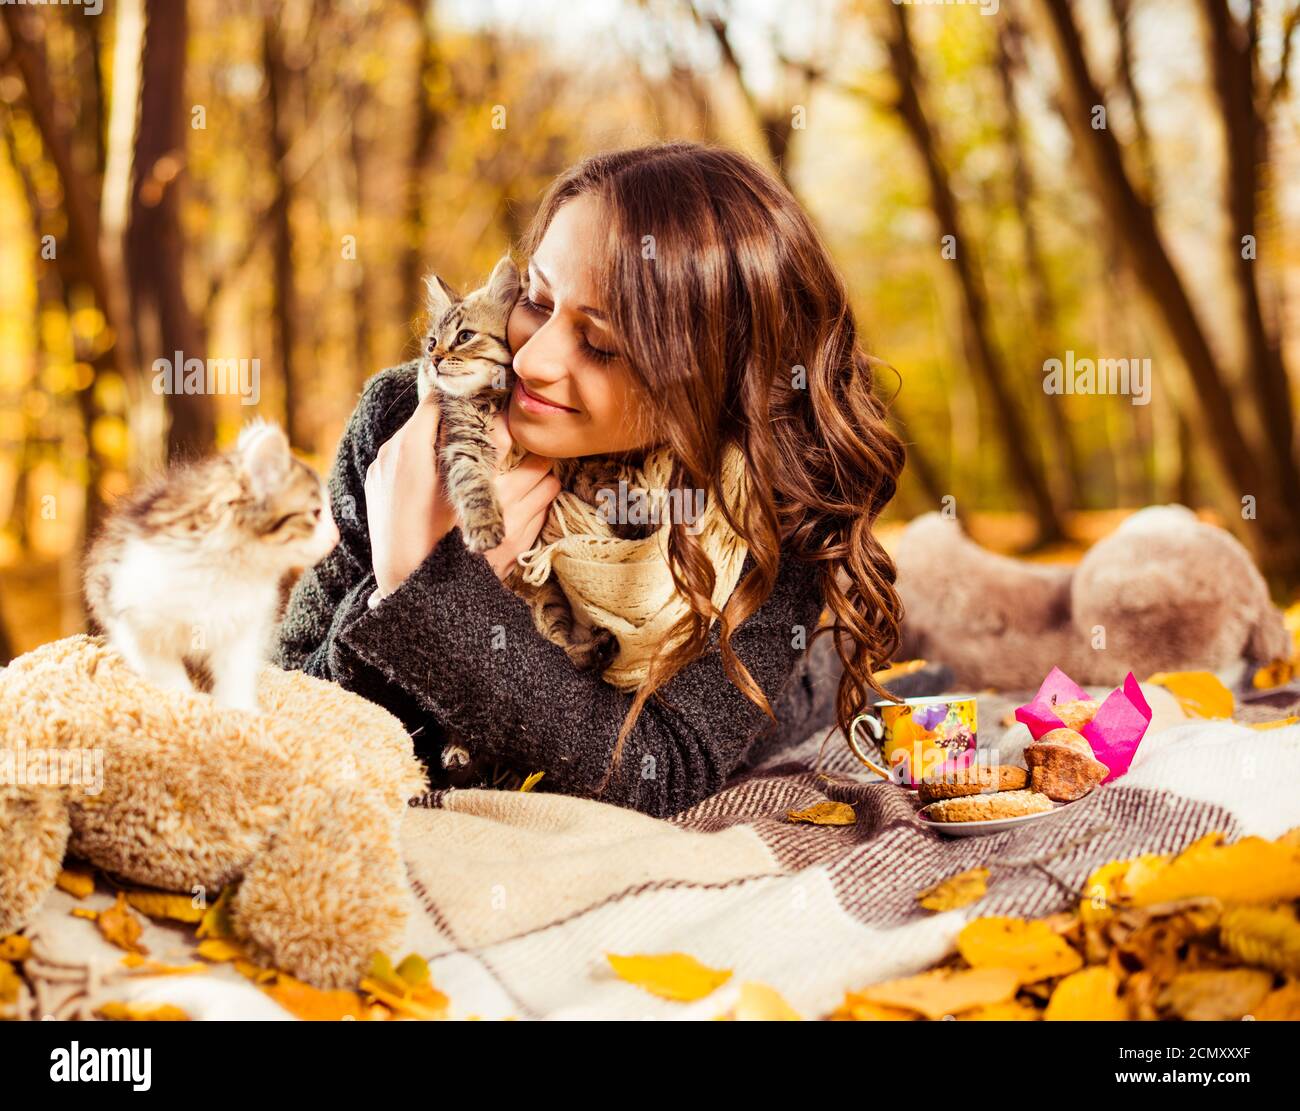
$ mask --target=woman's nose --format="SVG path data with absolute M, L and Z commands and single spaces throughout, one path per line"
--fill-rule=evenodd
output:
M 540 326 L 514 354 L 513 365 L 517 375 L 527 381 L 542 383 L 557 381 L 566 375 L 561 346 L 558 342 L 549 320 Z

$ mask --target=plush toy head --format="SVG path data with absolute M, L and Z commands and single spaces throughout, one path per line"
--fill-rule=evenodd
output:
M 239 884 L 231 904 L 231 924 L 251 957 L 320 987 L 354 986 L 376 950 L 391 951 L 400 944 L 409 907 L 399 840 L 399 821 L 409 798 L 427 789 L 427 778 L 400 723 L 384 710 L 329 683 L 267 667 L 259 684 L 260 713 L 218 708 L 206 694 L 164 692 L 135 675 L 99 638 L 77 636 L 49 644 L 14 661 L 0 679 L 0 935 L 21 927 L 35 913 L 59 873 L 65 850 L 124 880 L 215 898 L 220 887 Z
M 1265 581 L 1242 545 L 1225 530 L 1203 523 L 1185 506 L 1151 506 L 1129 516 L 1117 530 L 1091 547 L 1077 565 L 1035 563 L 989 552 L 967 537 L 956 522 L 932 511 L 915 519 L 904 529 L 892 553 L 898 570 L 897 588 L 905 608 L 900 658 L 927 658 L 952 666 L 959 687 L 1034 690 L 1055 665 L 1084 685 L 1117 685 L 1130 670 L 1142 678 L 1159 671 L 1202 669 L 1215 672 L 1289 656 L 1289 642 L 1281 612 L 1272 604 Z M 1104 651 L 1096 642 L 1099 630 L 1104 633 Z

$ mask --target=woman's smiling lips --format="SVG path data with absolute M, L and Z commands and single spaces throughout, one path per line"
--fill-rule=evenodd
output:
M 537 415 L 541 415 L 578 412 L 577 410 L 548 401 L 533 394 L 524 385 L 521 379 L 516 378 L 514 398 L 525 412 Z

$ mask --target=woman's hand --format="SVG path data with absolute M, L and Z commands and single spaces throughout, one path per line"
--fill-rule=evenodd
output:
M 378 586 L 375 600 L 394 591 L 420 565 L 438 543 L 459 521 L 443 490 L 435 450 L 440 415 L 435 394 L 430 394 L 396 433 L 382 445 L 367 471 L 364 485 L 373 567 Z M 504 578 L 519 554 L 531 547 L 539 534 L 551 502 L 559 491 L 559 482 L 550 471 L 550 460 L 529 453 L 513 471 L 498 474 L 493 485 L 503 512 L 505 535 L 501 545 L 484 553 L 497 578 Z M 492 432 L 499 461 L 504 461 L 512 445 L 504 415 L 496 415 Z
M 551 459 L 528 453 L 514 470 L 501 472 L 512 445 L 505 414 L 498 412 L 493 421 L 492 438 L 497 451 L 498 473 L 494 483 L 496 496 L 502 508 L 506 534 L 500 546 L 483 553 L 499 579 L 503 579 L 514 564 L 517 556 L 532 547 L 541 531 L 548 509 L 560 490 L 559 481 L 550 470 Z
M 383 444 L 367 470 L 364 486 L 372 560 L 380 597 L 392 592 L 413 572 L 456 523 L 456 516 L 443 491 L 436 458 L 435 445 L 440 416 L 436 394 L 430 393 L 403 426 Z

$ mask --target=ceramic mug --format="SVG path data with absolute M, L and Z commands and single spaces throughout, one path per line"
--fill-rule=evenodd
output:
M 977 738 L 977 700 L 973 694 L 905 699 L 901 702 L 877 701 L 850 722 L 848 742 L 855 756 L 876 774 L 913 789 L 925 777 L 966 767 L 975 757 Z M 883 767 L 865 755 L 859 745 L 858 726 L 862 723 L 881 752 Z

